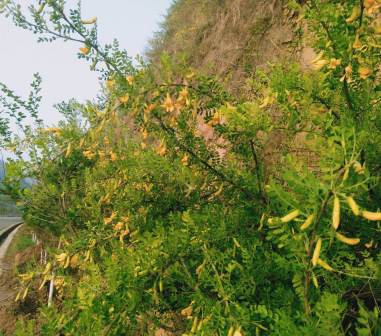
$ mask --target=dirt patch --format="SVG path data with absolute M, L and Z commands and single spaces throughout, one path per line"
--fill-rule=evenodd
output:
M 32 245 L 31 238 L 32 233 L 31 230 L 23 226 L 18 231 L 12 240 L 5 256 L 1 263 L 2 272 L 0 276 L 0 335 L 1 331 L 5 335 L 13 335 L 14 329 L 19 318 L 20 309 L 25 311 L 20 313 L 27 315 L 34 310 L 34 304 L 26 303 L 19 304 L 14 301 L 18 290 L 18 281 L 16 277 L 16 268 L 21 267 L 28 261 L 36 257 L 37 250 L 36 245 Z M 30 307 L 26 309 L 25 307 Z
M 5 333 L 5 335 L 11 335 L 17 319 L 16 318 L 13 313 L 14 303 L 14 299 L 16 295 L 17 289 L 17 282 L 14 277 L 13 266 L 13 261 L 11 257 L 7 257 L 2 263 L 2 271 L 0 283 L 0 321 L 1 331 Z

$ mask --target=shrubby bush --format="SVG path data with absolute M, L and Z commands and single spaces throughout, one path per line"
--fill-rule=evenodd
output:
M 95 20 L 81 21 L 80 10 L 71 10 L 67 17 L 63 2 L 52 0 L 39 9 L 31 8 L 32 18 L 27 18 L 10 2 L 5 2 L 4 11 L 13 16 L 16 24 L 49 38 L 84 39 L 80 57 L 89 59 L 104 81 L 104 93 L 96 103 L 79 104 L 74 101 L 58 106 L 66 118 L 57 128 L 44 128 L 38 124 L 25 139 L 15 139 L 10 146 L 17 152 L 23 146 L 31 151 L 30 159 L 12 163 L 14 176 L 30 176 L 38 181 L 31 190 L 14 193 L 23 204 L 26 223 L 52 236 L 50 261 L 40 269 L 20 275 L 20 300 L 37 281 L 42 291 L 53 280 L 56 290 L 54 306 L 41 308 L 39 323 L 42 335 L 152 335 L 161 328 L 169 334 L 198 335 L 379 335 L 381 326 L 379 316 L 380 290 L 380 135 L 380 42 L 379 4 L 375 1 L 309 1 L 302 7 L 295 2 L 290 4 L 306 21 L 314 40 L 317 56 L 310 71 L 302 71 L 297 63 L 269 65 L 268 71 L 255 72 L 249 84 L 256 98 L 249 101 L 230 95 L 217 80 L 198 73 L 181 62 L 163 55 L 160 63 L 134 66 L 117 44 L 103 47 L 97 43 Z

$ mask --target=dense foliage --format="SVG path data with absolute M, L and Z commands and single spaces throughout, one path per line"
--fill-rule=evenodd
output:
M 380 5 L 378 1 L 308 1 L 302 6 L 295 2 L 288 3 L 309 29 L 304 33 L 313 44 L 317 55 L 309 70 L 301 70 L 297 61 L 269 65 L 268 69 L 255 72 L 247 84 L 251 93 L 251 101 L 229 94 L 217 80 L 198 73 L 179 60 L 163 55 L 159 64 L 133 64 L 116 43 L 102 47 L 96 39 L 96 19 L 82 20 L 80 8 L 67 11 L 63 0 L 48 0 L 25 15 L 13 1 L 3 1 L 3 11 L 12 17 L 16 24 L 39 35 L 42 42 L 60 38 L 82 42 L 79 57 L 89 60 L 104 82 L 103 94 L 96 103 L 79 104 L 74 101 L 57 106 L 66 118 L 58 127 L 44 128 L 35 114 L 36 124 L 28 129 L 24 138 L 13 138 L 8 145 L 19 157 L 9 163 L 8 191 L 22 203 L 26 223 L 51 236 L 50 261 L 45 265 L 31 268 L 20 275 L 21 285 L 17 299 L 22 300 L 35 291 L 36 286 L 47 293 L 49 281 L 53 281 L 56 292 L 53 306 L 41 308 L 37 320 L 41 335 L 153 335 L 160 329 L 170 335 L 381 335 L 379 305 L 381 300 L 380 267 L 381 192 L 380 175 L 381 138 L 380 59 L 381 38 Z M 37 181 L 31 190 L 19 190 L 16 180 L 31 176 Z M 33 321 L 20 325 L 19 335 L 33 327 Z M 9 90 L 4 103 L 16 96 Z M 26 150 L 30 152 L 27 160 L 20 154 Z

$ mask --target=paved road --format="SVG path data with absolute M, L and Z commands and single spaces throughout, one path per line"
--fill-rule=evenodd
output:
M 23 221 L 22 220 L 20 217 L 0 217 L 0 234 L 1 236 L 2 232 L 6 230 L 12 226 Z

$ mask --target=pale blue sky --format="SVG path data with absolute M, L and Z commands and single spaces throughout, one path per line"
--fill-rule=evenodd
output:
M 82 101 L 94 98 L 99 90 L 99 86 L 96 73 L 90 71 L 87 62 L 75 58 L 80 45 L 69 42 L 37 43 L 35 35 L 14 26 L 11 20 L 0 15 L 0 80 L 20 94 L 27 94 L 33 73 L 39 72 L 43 79 L 43 99 L 41 114 L 46 123 L 51 124 L 58 122 L 60 115 L 52 108 L 53 104 L 72 98 Z M 121 47 L 126 49 L 131 56 L 143 53 L 148 41 L 156 30 L 173 0 L 82 0 L 83 18 L 98 17 L 99 39 L 103 42 L 110 42 L 115 38 L 119 39 Z M 19 3 L 26 4 L 35 3 L 38 1 L 26 0 L 19 0 Z M 75 1 L 69 0 L 69 4 Z

